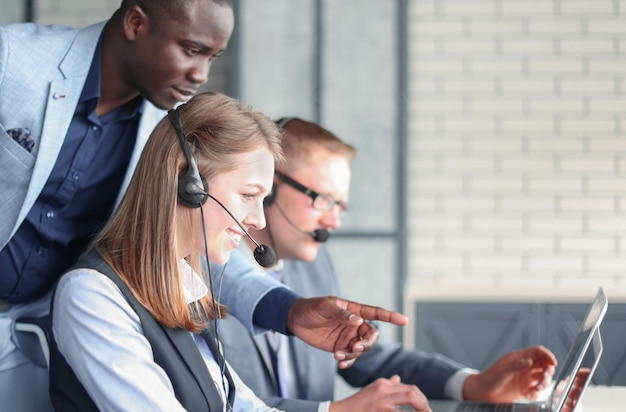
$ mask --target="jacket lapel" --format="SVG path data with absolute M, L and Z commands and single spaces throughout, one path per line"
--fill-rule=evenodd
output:
M 271 383 L 274 392 L 278 397 L 279 391 L 279 385 L 277 379 L 277 377 L 274 372 L 268 346 L 266 334 L 265 333 L 261 334 L 257 334 L 252 336 L 254 343 L 261 358 L 267 374 Z
M 144 110 L 139 123 L 135 145 L 121 188 L 120 192 L 116 201 L 115 208 L 119 205 L 131 179 L 135 168 L 140 157 L 143 149 L 151 133 L 158 123 L 165 115 L 166 111 L 159 109 L 146 100 L 145 103 Z
M 33 150 L 37 155 L 28 189 L 11 236 L 25 218 L 40 193 L 48 178 L 56 161 L 63 143 L 86 79 L 98 39 L 105 23 L 100 23 L 79 31 L 68 51 L 59 64 L 59 72 L 61 78 L 50 82 L 46 104 L 45 114 L 39 139 Z

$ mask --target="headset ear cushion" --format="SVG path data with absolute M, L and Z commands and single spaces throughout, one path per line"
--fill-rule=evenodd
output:
M 272 185 L 272 188 L 269 194 L 264 198 L 263 203 L 264 207 L 268 207 L 274 202 L 275 198 L 275 185 Z
M 189 169 L 180 174 L 178 178 L 178 201 L 185 206 L 191 208 L 197 208 L 203 205 L 208 200 L 208 184 L 202 175 L 190 173 Z

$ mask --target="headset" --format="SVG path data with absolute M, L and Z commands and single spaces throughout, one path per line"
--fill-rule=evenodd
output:
M 208 191 L 208 185 L 204 177 L 199 173 L 196 161 L 193 157 L 182 126 L 180 111 L 180 106 L 168 111 L 168 116 L 177 134 L 188 165 L 187 169 L 181 172 L 178 177 L 178 202 L 190 208 L 198 208 L 205 204 L 209 196 Z
M 178 202 L 189 208 L 201 208 L 206 202 L 210 195 L 208 193 L 208 185 L 205 178 L 199 173 L 196 162 L 192 154 L 183 129 L 182 124 L 180 110 L 181 105 L 176 108 L 169 110 L 167 114 L 179 139 L 183 151 L 188 164 L 187 169 L 179 173 L 177 195 L 178 193 Z M 218 333 L 217 316 L 215 316 L 213 322 L 215 345 L 211 350 L 212 351 L 219 368 L 221 376 L 223 390 L 227 395 L 227 406 L 231 411 L 234 400 L 234 389 L 227 390 L 225 383 L 225 378 L 232 386 L 232 379 L 226 367 L 225 360 L 222 353 L 221 344 Z M 207 262 L 207 267 L 209 271 L 209 288 L 211 292 L 212 303 L 214 308 L 218 308 L 215 299 L 210 271 L 210 263 Z M 211 347 L 212 336 L 208 336 L 207 343 Z M 202 219 L 204 234 L 204 216 Z M 205 236 L 205 250 L 207 245 Z M 208 251 L 206 251 L 207 257 L 208 260 Z
M 270 206 L 274 203 L 276 196 L 275 189 L 275 185 L 273 184 L 270 192 L 263 200 L 263 204 L 264 208 L 266 208 Z
M 271 191 L 264 199 L 263 203 L 264 207 L 268 207 L 272 205 L 275 200 L 276 196 L 276 192 L 275 185 L 272 185 Z M 293 120 L 301 120 L 296 117 L 284 117 L 279 119 L 275 120 L 275 124 L 277 125 L 278 129 L 282 130 L 286 124 Z
M 206 203 L 207 199 L 210 198 L 216 202 L 234 221 L 242 230 L 245 234 L 256 246 L 253 252 L 255 260 L 263 267 L 272 267 L 276 262 L 277 258 L 273 249 L 268 246 L 259 244 L 248 232 L 229 210 L 216 198 L 208 192 L 208 185 L 204 177 L 200 174 L 195 160 L 192 154 L 183 129 L 180 112 L 182 105 L 168 111 L 168 116 L 177 134 L 188 165 L 187 169 L 181 172 L 178 177 L 178 202 L 190 208 L 199 208 Z

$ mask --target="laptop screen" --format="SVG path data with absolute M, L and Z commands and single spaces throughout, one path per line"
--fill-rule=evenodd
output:
M 598 292 L 587 313 L 581 325 L 569 351 L 565 359 L 561 365 L 560 371 L 555 378 L 555 389 L 552 394 L 552 400 L 556 401 L 552 410 L 559 411 L 564 404 L 575 380 L 575 377 L 579 372 L 583 368 L 593 372 L 600 358 L 602 350 L 602 346 L 599 329 L 600 324 L 606 312 L 608 304 L 607 299 L 603 288 L 599 288 Z M 587 386 L 591 375 L 590 373 L 583 388 Z

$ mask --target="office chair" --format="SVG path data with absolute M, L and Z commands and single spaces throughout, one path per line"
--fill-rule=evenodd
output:
M 38 345 L 41 350 L 40 356 L 34 355 L 38 358 L 33 361 L 42 367 L 44 366 L 49 369 L 50 359 L 49 339 L 51 338 L 51 319 L 49 315 L 41 318 L 20 318 L 15 321 L 15 331 L 22 332 L 21 336 L 17 336 L 20 342 L 20 346 L 30 346 L 34 349 L 33 345 Z M 40 353 L 37 351 L 32 349 L 31 353 Z

